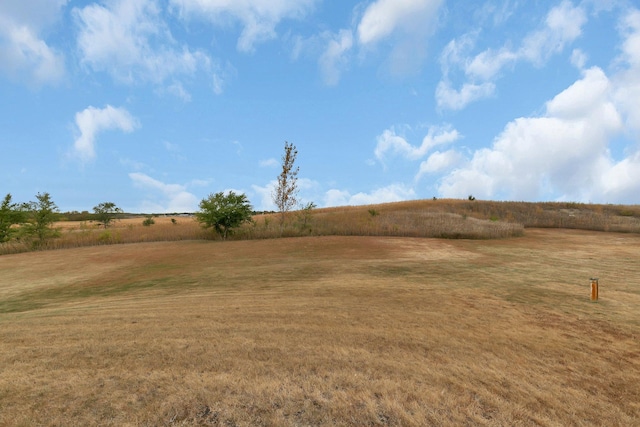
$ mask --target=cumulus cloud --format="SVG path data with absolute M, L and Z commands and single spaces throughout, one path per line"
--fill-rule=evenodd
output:
M 431 154 L 426 161 L 423 161 L 420 166 L 418 174 L 416 176 L 416 180 L 419 180 L 423 175 L 428 174 L 440 173 L 450 169 L 459 164 L 463 159 L 463 155 L 454 149 L 443 152 L 437 151 Z
M 76 113 L 75 118 L 76 127 L 79 134 L 74 143 L 72 154 L 83 162 L 91 161 L 96 158 L 95 148 L 97 135 L 102 132 L 110 130 L 119 130 L 125 132 L 132 132 L 138 125 L 137 121 L 125 108 L 115 108 L 108 104 L 106 107 L 102 109 L 91 106 L 80 112 Z
M 65 57 L 56 49 L 47 44 L 42 35 L 45 30 L 58 20 L 68 0 L 25 0 L 0 2 L 0 70 L 11 78 L 36 86 L 59 83 L 65 75 Z
M 551 195 L 556 198 L 584 201 L 597 201 L 636 202 L 640 189 L 639 175 L 637 171 L 640 166 L 640 155 L 636 147 L 624 159 L 617 161 L 611 157 L 610 146 L 613 140 L 625 130 L 623 113 L 616 101 L 616 95 L 621 89 L 616 82 L 608 78 L 602 69 L 594 67 L 584 71 L 582 78 L 547 102 L 545 114 L 539 117 L 520 118 L 509 123 L 494 142 L 492 147 L 476 151 L 466 164 L 445 176 L 440 182 L 439 193 L 446 197 L 460 197 L 470 193 L 485 198 L 525 200 L 534 200 Z
M 277 184 L 277 180 L 272 180 L 266 186 L 252 185 L 253 193 L 257 195 L 259 199 L 259 204 L 256 205 L 258 210 L 268 211 L 277 209 L 272 199 L 272 195 L 275 189 Z
M 153 178 L 143 173 L 136 172 L 129 174 L 129 178 L 132 180 L 134 187 L 144 190 L 146 190 L 145 199 L 141 206 L 141 211 L 149 213 L 193 212 L 197 210 L 198 204 L 198 200 L 196 196 L 188 191 L 186 185 L 174 184 L 167 184 Z
M 193 51 L 186 46 L 178 47 L 162 17 L 161 10 L 157 0 L 114 0 L 103 5 L 95 3 L 81 8 L 74 8 L 73 13 L 79 30 L 77 41 L 82 63 L 96 71 L 105 71 L 118 81 L 130 84 L 145 81 L 159 84 L 170 78 L 181 75 L 192 75 L 199 69 L 210 71 L 212 62 L 208 55 L 201 51 Z M 173 81 L 167 90 L 188 101 L 189 96 L 180 83 Z
M 317 0 L 240 0 L 236 1 L 224 0 L 171 0 L 171 5 L 184 17 L 202 17 L 220 26 L 227 26 L 231 23 L 239 22 L 243 29 L 237 43 L 238 50 L 245 52 L 252 52 L 257 44 L 276 38 L 276 27 L 283 19 L 301 19 L 312 10 Z
M 469 103 L 491 96 L 495 90 L 495 81 L 506 67 L 511 66 L 520 61 L 525 61 L 539 67 L 547 62 L 552 55 L 560 53 L 569 45 L 581 36 L 583 28 L 587 21 L 586 12 L 582 6 L 575 6 L 569 1 L 565 0 L 550 10 L 540 28 L 527 34 L 515 50 L 509 43 L 496 49 L 489 48 L 473 56 L 469 54 L 474 46 L 478 32 L 470 33 L 450 42 L 443 50 L 440 59 L 443 76 L 436 89 L 435 97 L 439 108 L 458 110 L 465 108 Z M 450 71 L 458 68 L 462 70 L 467 80 L 459 89 L 454 89 L 451 80 Z M 573 63 L 584 65 L 585 59 L 578 51 L 573 54 Z
M 328 207 L 337 206 L 350 206 L 375 204 L 399 201 L 416 198 L 416 194 L 413 189 L 402 184 L 394 184 L 370 191 L 369 193 L 361 192 L 353 194 L 346 190 L 332 189 L 326 192 L 324 199 L 324 206 Z
M 431 127 L 425 137 L 424 137 L 420 146 L 414 146 L 407 142 L 405 138 L 397 134 L 393 128 L 385 130 L 377 139 L 377 144 L 374 153 L 377 158 L 382 161 L 390 154 L 388 153 L 399 155 L 410 160 L 417 160 L 423 157 L 433 148 L 439 145 L 452 143 L 460 138 L 459 134 L 455 129 L 436 127 Z

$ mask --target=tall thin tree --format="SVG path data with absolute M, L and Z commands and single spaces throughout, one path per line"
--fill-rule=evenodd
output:
M 298 204 L 297 194 L 298 196 L 298 177 L 299 167 L 295 163 L 298 153 L 297 148 L 291 143 L 285 141 L 284 152 L 282 158 L 281 171 L 277 181 L 277 185 L 272 194 L 272 199 L 280 214 L 280 220 L 281 230 L 283 229 L 287 213 Z

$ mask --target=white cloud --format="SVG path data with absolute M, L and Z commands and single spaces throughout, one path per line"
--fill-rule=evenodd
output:
M 115 108 L 108 104 L 105 108 L 101 109 L 91 106 L 80 112 L 76 113 L 75 118 L 75 123 L 79 134 L 74 143 L 72 154 L 83 162 L 91 161 L 96 157 L 95 148 L 97 135 L 103 131 L 112 130 L 120 130 L 124 132 L 132 132 L 138 125 L 137 121 L 125 108 Z
M 392 73 L 397 74 L 405 74 L 414 71 L 420 67 L 426 55 L 428 38 L 433 34 L 437 26 L 436 17 L 444 0 L 377 0 L 366 8 L 357 28 L 358 44 L 367 49 L 376 46 L 383 40 L 391 37 L 395 38 L 389 60 L 389 66 Z
M 276 210 L 276 207 L 272 199 L 272 195 L 275 189 L 277 184 L 277 180 L 271 180 L 268 184 L 264 186 L 252 185 L 252 189 L 255 194 L 257 194 L 260 200 L 259 204 L 255 205 L 257 210 L 269 211 Z
M 369 193 L 360 192 L 353 194 L 345 190 L 332 189 L 326 192 L 324 199 L 324 207 L 341 206 L 350 206 L 375 204 L 399 201 L 416 198 L 416 194 L 414 190 L 402 184 L 393 184 L 388 186 L 374 190 Z
M 67 0 L 25 0 L 0 2 L 0 71 L 5 73 L 11 78 L 36 86 L 59 83 L 65 75 L 64 55 L 50 45 L 42 38 L 41 33 L 59 18 Z
M 506 65 L 514 62 L 519 59 L 518 55 L 507 48 L 502 48 L 497 51 L 490 49 L 488 49 L 475 56 L 465 67 L 465 72 L 468 77 L 486 80 L 493 79 Z
M 580 119 L 588 116 L 593 108 L 604 103 L 610 88 L 610 83 L 608 78 L 600 68 L 595 67 L 585 71 L 582 79 L 575 82 L 568 88 L 556 96 L 546 104 L 547 116 L 556 117 L 562 119 Z M 613 105 L 606 103 L 607 106 L 614 109 Z M 603 110 L 602 114 L 608 113 Z M 602 121 L 605 117 L 600 118 Z
M 551 9 L 546 18 L 545 24 L 544 28 L 529 35 L 525 39 L 517 55 L 538 65 L 546 61 L 551 55 L 562 51 L 566 45 L 577 39 L 582 33 L 582 28 L 587 21 L 586 12 L 581 6 L 574 7 L 570 1 L 565 0 L 559 5 Z
M 624 40 L 622 45 L 623 59 L 634 68 L 640 67 L 640 10 L 636 9 L 632 9 L 622 20 L 621 25 L 621 30 Z
M 478 25 L 486 25 L 485 22 L 490 20 L 494 26 L 498 26 L 507 22 L 514 13 L 516 8 L 518 7 L 518 2 L 510 0 L 503 0 L 501 5 L 496 4 L 499 2 L 486 2 L 476 14 L 476 16 L 479 20 Z
M 455 129 L 431 127 L 422 142 L 420 146 L 414 146 L 408 143 L 405 138 L 396 134 L 394 128 L 385 130 L 377 139 L 377 144 L 374 153 L 379 160 L 383 160 L 389 152 L 400 155 L 410 160 L 417 160 L 425 156 L 429 150 L 436 146 L 451 143 L 459 139 L 460 135 Z
M 571 58 L 571 62 L 576 68 L 580 69 L 584 69 L 587 61 L 588 57 L 586 53 L 579 49 L 574 49 L 572 52 Z
M 353 43 L 353 33 L 349 30 L 342 30 L 334 35 L 325 35 L 328 39 L 326 49 L 319 59 L 319 63 L 325 85 L 336 85 L 340 78 L 343 69 L 346 68 L 348 61 L 346 54 L 352 49 Z
M 342 29 L 336 32 L 330 31 L 325 31 L 307 38 L 299 36 L 290 38 L 291 52 L 291 58 L 294 62 L 302 56 L 310 58 L 317 58 L 318 66 L 322 80 L 326 85 L 331 86 L 338 84 L 343 72 L 349 68 L 350 62 L 353 55 L 351 53 L 354 48 L 354 38 L 353 31 L 349 29 Z
M 186 90 L 181 82 L 173 82 L 165 88 L 159 90 L 159 93 L 163 94 L 166 93 L 174 96 L 180 99 L 185 103 L 190 102 L 192 98 L 190 93 Z
M 197 197 L 188 191 L 186 186 L 178 184 L 166 184 L 151 177 L 143 173 L 130 173 L 129 176 L 135 187 L 148 191 L 141 206 L 141 212 L 150 213 L 195 212 L 198 206 L 198 201 Z
M 118 81 L 131 84 L 141 81 L 147 81 L 157 84 L 162 83 L 169 78 L 179 75 L 194 75 L 198 69 L 211 70 L 211 59 L 201 51 L 192 51 L 186 46 L 178 47 L 161 16 L 161 10 L 157 0 L 113 0 L 105 5 L 93 4 L 72 10 L 79 30 L 77 41 L 83 63 L 95 71 L 106 71 Z M 184 99 L 190 98 L 182 86 L 174 81 L 169 87 L 168 91 Z
M 431 154 L 427 160 L 421 163 L 418 174 L 416 176 L 416 180 L 419 180 L 423 175 L 428 174 L 439 173 L 452 168 L 461 162 L 463 159 L 463 155 L 454 149 L 443 152 L 437 151 Z
M 255 45 L 276 38 L 276 27 L 283 19 L 301 19 L 313 8 L 317 0 L 171 0 L 171 4 L 184 17 L 201 16 L 220 26 L 227 26 L 231 23 L 240 22 L 243 28 L 237 43 L 238 50 L 249 53 L 255 49 Z
M 410 32 L 418 32 L 422 36 L 432 22 L 436 12 L 442 3 L 442 0 L 378 0 L 367 7 L 357 29 L 359 42 L 364 45 L 372 44 L 376 43 L 397 31 Z
M 623 131 L 622 117 L 614 101 L 615 87 L 600 68 L 594 67 L 584 71 L 584 76 L 547 103 L 545 113 L 542 117 L 520 118 L 512 121 L 496 139 L 492 147 L 478 150 L 465 165 L 451 172 L 442 179 L 439 189 L 440 194 L 446 197 L 463 197 L 469 193 L 485 198 L 532 200 L 553 195 L 557 198 L 584 201 L 608 201 L 615 196 L 617 201 L 630 201 L 619 199 L 623 195 L 637 194 L 640 190 L 640 181 L 634 180 L 637 175 L 634 171 L 640 157 L 636 152 L 616 164 L 609 152 L 609 142 Z
M 616 164 L 612 165 L 609 169 L 605 170 L 601 178 L 601 188 L 602 194 L 600 198 L 605 201 L 613 201 L 634 204 L 638 204 L 638 196 L 640 193 L 640 151 L 636 151 L 635 153 L 624 159 Z
M 493 95 L 495 88 L 495 81 L 506 67 L 511 66 L 520 61 L 526 61 L 537 66 L 543 65 L 552 55 L 562 52 L 565 47 L 581 36 L 583 27 L 587 21 L 587 16 L 583 7 L 574 5 L 566 0 L 549 11 L 541 28 L 531 32 L 522 40 L 519 48 L 513 49 L 509 42 L 497 49 L 489 48 L 473 56 L 468 55 L 474 45 L 478 32 L 466 34 L 456 40 L 452 40 L 441 53 L 442 79 L 437 87 L 435 96 L 439 107 L 456 110 L 460 110 L 472 102 Z M 463 69 L 467 80 L 458 91 L 452 87 L 450 72 L 454 67 Z M 575 50 L 572 59 L 580 69 L 587 59 Z
M 436 89 L 436 101 L 439 108 L 443 108 L 451 110 L 460 110 L 464 108 L 470 103 L 479 99 L 486 98 L 492 95 L 495 91 L 495 84 L 491 82 L 484 82 L 480 84 L 470 83 L 464 83 L 461 89 L 457 90 L 451 87 L 451 83 L 447 80 L 441 80 Z
M 224 64 L 216 63 L 212 65 L 212 86 L 213 90 L 216 95 L 221 95 L 229 84 L 232 79 L 236 76 L 237 72 L 235 68 L 228 62 Z
M 613 79 L 615 90 L 615 99 L 621 110 L 625 118 L 625 122 L 629 133 L 633 135 L 640 144 L 640 25 L 640 10 L 635 9 L 630 11 L 626 15 L 622 20 L 620 27 L 620 32 L 623 37 L 622 52 L 617 61 L 626 66 Z

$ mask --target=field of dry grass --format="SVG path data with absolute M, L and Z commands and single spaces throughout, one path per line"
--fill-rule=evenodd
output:
M 640 233 L 640 206 L 594 205 L 571 203 L 539 203 L 445 200 L 422 200 L 363 206 L 329 208 L 289 212 L 284 228 L 280 225 L 279 216 L 275 214 L 255 215 L 252 222 L 242 226 L 230 239 L 237 240 L 266 239 L 284 237 L 319 236 L 371 236 L 432 237 L 452 239 L 497 239 L 521 236 L 526 228 L 557 228 Z M 115 244 L 163 241 L 209 240 L 218 238 L 215 234 L 202 228 L 193 217 L 171 216 L 156 216 L 154 226 L 142 226 L 143 216 L 131 217 L 117 221 L 106 230 L 94 221 L 62 221 L 54 225 L 61 236 L 42 243 L 26 239 L 0 243 L 0 255 L 24 252 L 35 249 L 44 250 Z
M 387 237 L 315 237 L 245 241 L 184 241 L 113 245 L 0 256 L 0 425 L 5 426 L 128 426 L 248 425 L 283 426 L 418 425 L 629 426 L 640 424 L 640 235 L 566 230 L 528 229 L 523 237 L 498 240 L 451 240 Z M 589 301 L 589 277 L 600 277 L 600 301 Z

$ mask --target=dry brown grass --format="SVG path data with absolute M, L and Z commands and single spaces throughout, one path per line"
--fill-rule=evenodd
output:
M 151 226 L 142 226 L 143 217 L 128 218 L 116 221 L 106 229 L 95 222 L 89 221 L 61 221 L 53 225 L 59 231 L 60 237 L 49 239 L 42 245 L 36 247 L 41 250 L 64 249 L 90 246 L 131 243 L 209 239 L 213 236 L 205 230 L 191 217 L 166 217 L 162 216 L 154 218 L 155 224 Z M 0 255 L 24 252 L 34 249 L 33 242 L 27 240 L 15 241 L 0 244 Z M 177 223 L 170 222 L 173 218 Z
M 481 241 L 375 237 L 317 237 L 252 241 L 141 243 L 0 256 L 0 425 L 112 426 L 233 425 L 315 426 L 386 425 L 632 426 L 640 424 L 640 239 L 639 235 L 560 230 L 528 230 L 524 238 Z M 589 277 L 600 277 L 600 302 L 589 302 Z
M 239 240 L 310 236 L 372 236 L 433 237 L 453 239 L 497 239 L 521 236 L 526 228 L 535 227 L 576 229 L 640 233 L 640 206 L 590 205 L 571 203 L 539 203 L 445 200 L 422 200 L 363 206 L 316 209 L 310 212 L 301 211 L 289 213 L 284 229 L 280 226 L 279 215 L 255 215 L 253 223 L 244 225 L 230 239 Z M 156 224 L 146 228 L 142 225 L 143 217 L 139 216 L 116 222 L 106 230 L 94 222 L 64 221 L 55 225 L 61 232 L 61 236 L 36 246 L 31 241 L 16 241 L 0 244 L 0 255 L 23 252 L 35 249 L 58 249 L 111 244 L 167 241 L 213 239 L 218 238 L 210 231 L 203 230 L 192 217 L 155 217 Z

